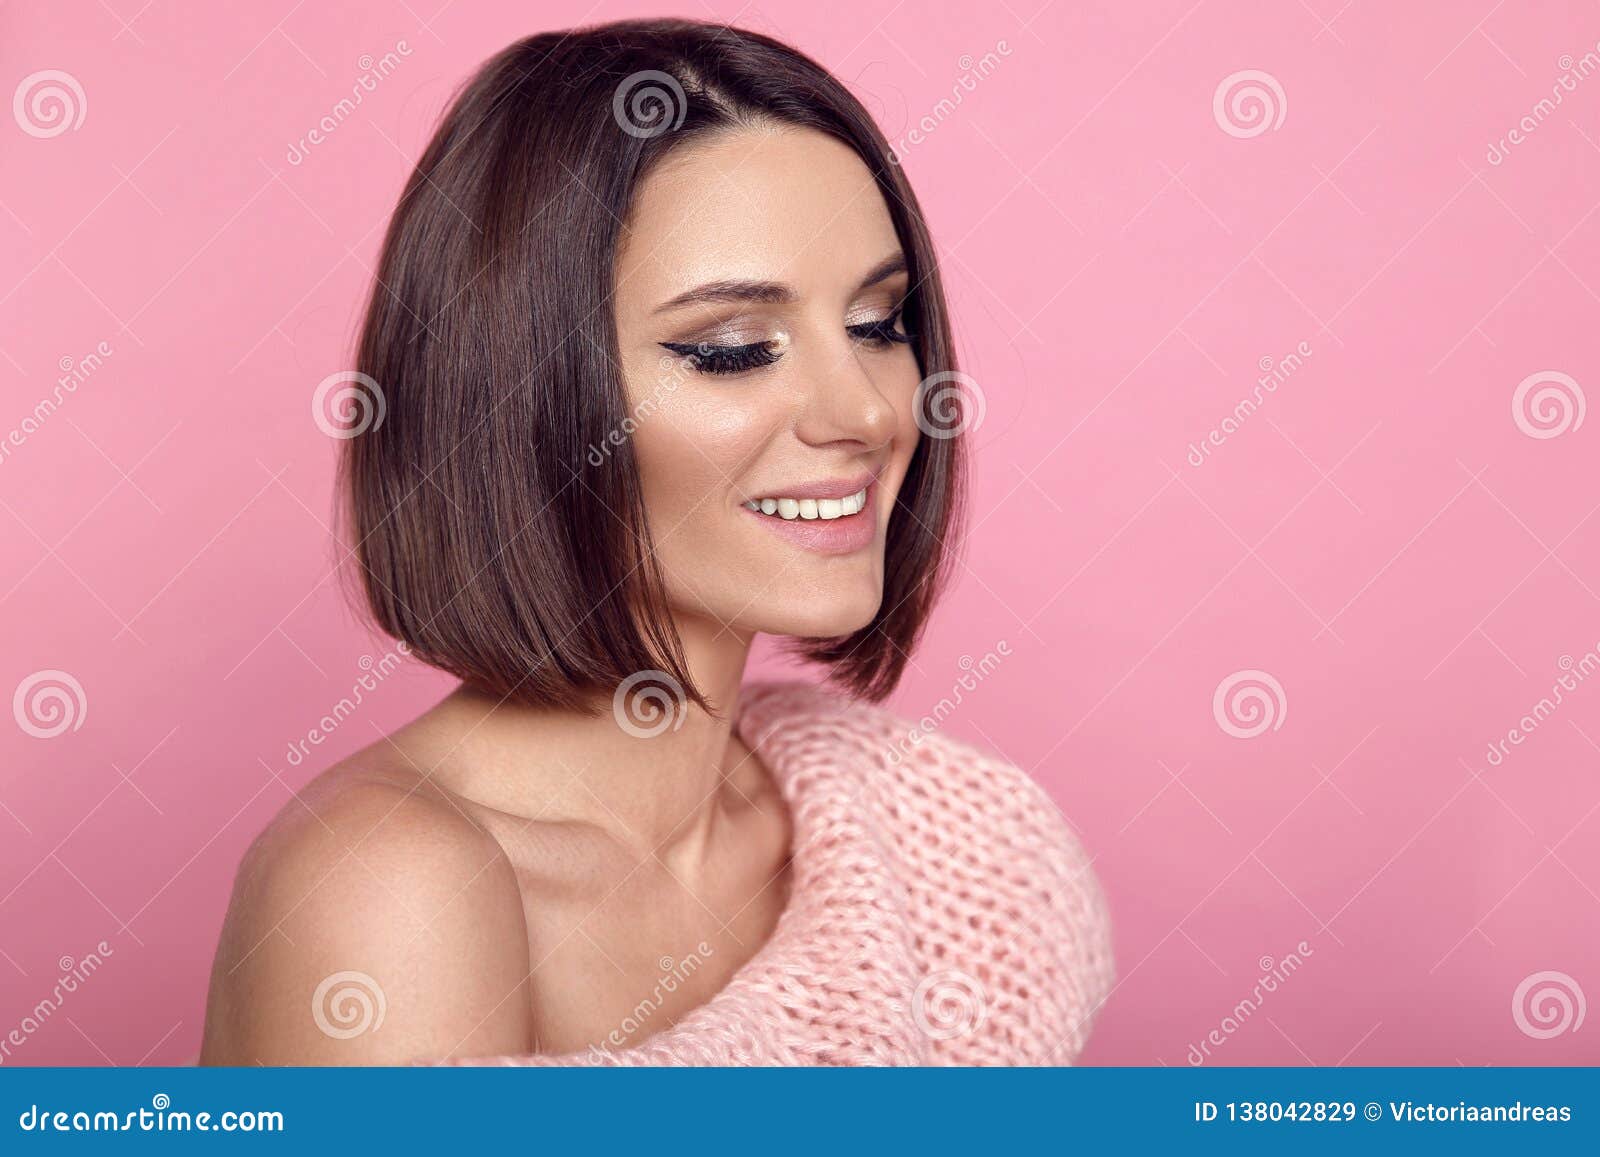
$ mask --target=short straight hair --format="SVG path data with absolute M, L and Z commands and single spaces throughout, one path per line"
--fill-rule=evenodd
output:
M 379 626 L 424 661 L 502 699 L 590 712 L 630 677 L 657 671 L 676 681 L 687 698 L 716 713 L 690 677 L 651 545 L 632 446 L 611 437 L 629 418 L 611 299 L 621 232 L 643 177 L 669 152 L 727 129 L 776 124 L 816 129 L 850 146 L 878 182 L 906 257 L 911 287 L 904 314 L 924 384 L 957 377 L 946 304 L 931 240 L 911 188 L 881 131 L 855 97 L 815 61 L 767 36 L 718 24 L 666 19 L 625 21 L 523 38 L 489 59 L 456 95 L 411 176 L 390 222 L 358 342 L 354 392 L 368 419 L 347 430 L 340 473 L 342 510 L 363 596 Z M 827 680 L 864 699 L 880 701 L 894 689 L 947 578 L 964 500 L 963 437 L 921 436 L 887 525 L 883 599 L 872 621 L 846 637 L 787 639 L 785 647 L 828 668 Z M 606 445 L 603 465 L 593 465 L 589 448 Z

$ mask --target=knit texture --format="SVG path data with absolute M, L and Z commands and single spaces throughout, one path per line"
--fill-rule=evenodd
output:
M 575 1053 L 469 1058 L 441 1063 L 464 1065 L 1070 1065 L 1081 1050 L 1114 975 L 1105 899 L 1082 848 L 1053 802 L 1025 771 L 939 732 L 922 732 L 885 709 L 801 682 L 754 682 L 744 686 L 735 727 L 771 770 L 793 813 L 790 897 L 770 937 L 714 997 L 670 1026 L 625 1048 L 593 1048 Z

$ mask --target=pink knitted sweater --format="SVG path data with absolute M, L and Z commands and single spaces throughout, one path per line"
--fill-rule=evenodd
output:
M 965 1065 L 1070 1064 L 1080 1051 L 1114 977 L 1109 924 L 1101 889 L 1075 836 L 1045 792 L 1017 767 L 939 732 L 923 732 L 884 709 L 800 682 L 756 682 L 744 686 L 735 727 L 771 770 L 794 816 L 790 896 L 771 936 L 712 999 L 669 1026 L 629 1047 L 571 1053 L 472 1058 L 444 1063 L 463 1065 Z

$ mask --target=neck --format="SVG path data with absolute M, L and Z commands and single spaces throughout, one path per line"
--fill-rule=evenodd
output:
M 691 678 L 721 719 L 694 705 L 661 676 L 641 680 L 619 704 L 610 691 L 596 698 L 596 716 L 498 701 L 498 697 L 462 686 L 440 705 L 446 720 L 437 739 L 452 746 L 438 762 L 440 784 L 497 810 L 525 818 L 582 820 L 602 828 L 643 856 L 654 853 L 690 868 L 703 854 L 723 800 L 725 782 L 760 771 L 741 758 L 743 746 L 731 732 L 752 638 L 699 618 L 684 616 L 676 621 Z

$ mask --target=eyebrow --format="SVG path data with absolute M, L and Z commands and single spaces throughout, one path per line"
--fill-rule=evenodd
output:
M 707 283 L 678 295 L 656 308 L 655 313 L 664 313 L 689 305 L 725 303 L 791 304 L 798 298 L 794 289 L 786 283 L 768 281 L 727 279 Z M 904 252 L 898 252 L 881 261 L 866 273 L 854 292 L 860 292 L 908 269 Z

